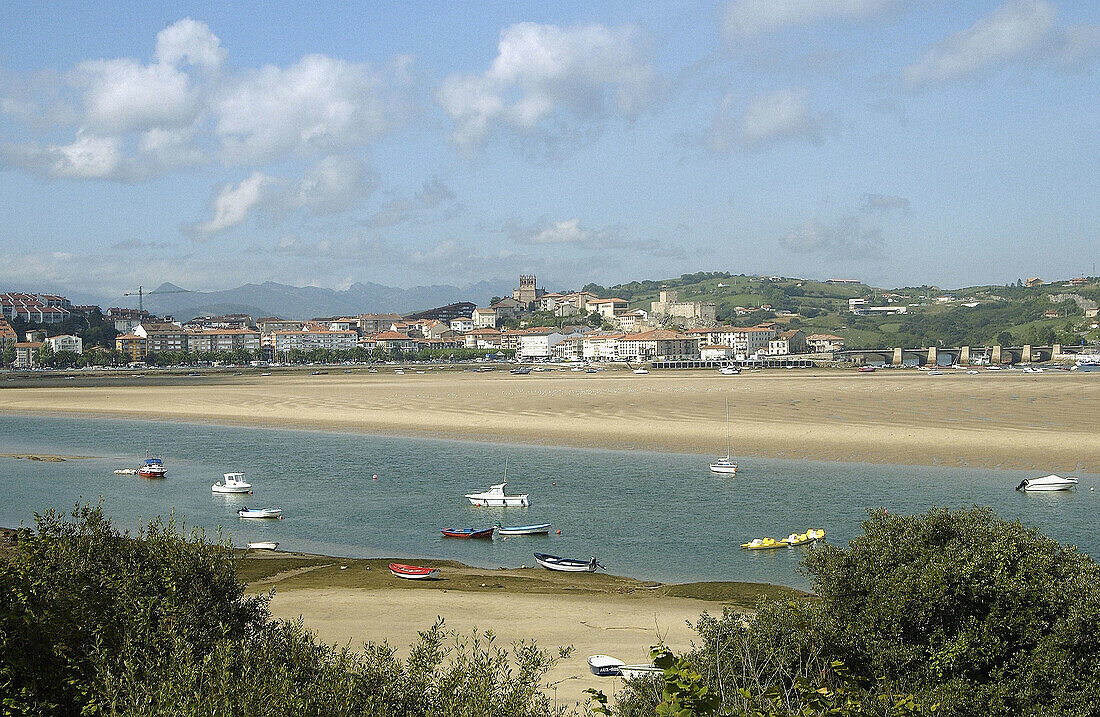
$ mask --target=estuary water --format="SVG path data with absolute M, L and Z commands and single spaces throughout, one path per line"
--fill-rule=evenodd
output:
M 1100 494 L 1092 491 L 1100 477 L 1081 473 L 1078 491 L 1038 494 L 1019 493 L 1013 489 L 1023 479 L 1040 473 L 744 458 L 736 477 L 711 475 L 707 465 L 714 456 L 479 443 L 330 432 L 159 422 L 0 415 L 0 453 L 79 455 L 93 458 L 55 463 L 0 458 L 0 526 L 32 525 L 34 513 L 53 508 L 69 511 L 79 502 L 100 503 L 119 527 L 132 529 L 151 517 L 174 514 L 188 526 L 228 534 L 237 547 L 258 539 L 279 541 L 282 549 L 340 556 L 454 560 L 485 567 L 533 565 L 533 551 L 587 559 L 595 555 L 610 573 L 669 582 L 736 580 L 808 587 L 797 566 L 805 548 L 744 552 L 738 545 L 755 537 L 781 537 L 813 527 L 826 529 L 830 543 L 845 544 L 858 533 L 869 508 L 909 514 L 939 507 L 991 506 L 1002 517 L 1019 520 L 1095 556 L 1100 555 Z M 548 536 L 469 541 L 441 538 L 440 527 L 488 527 L 498 520 L 507 526 L 551 521 L 555 532 Z M 502 481 L 507 462 L 508 493 L 530 493 L 530 508 L 473 508 L 463 496 Z M 165 461 L 169 477 L 158 482 L 112 473 L 115 468 L 136 467 L 147 451 Z M 209 486 L 229 471 L 242 471 L 254 486 L 254 495 L 213 495 Z M 235 513 L 242 507 L 282 507 L 284 521 L 242 520 Z

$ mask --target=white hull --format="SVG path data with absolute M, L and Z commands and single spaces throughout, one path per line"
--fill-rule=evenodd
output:
M 484 507 L 528 507 L 530 503 L 526 494 L 521 496 L 511 496 L 504 498 L 478 498 L 467 496 L 472 505 Z
M 434 579 L 439 578 L 439 573 L 438 569 L 435 569 L 427 573 L 407 573 L 390 570 L 392 575 L 399 578 L 411 580 Z
M 248 548 L 254 550 L 276 550 L 279 544 L 278 542 L 270 541 L 258 541 L 248 543 Z
M 212 492 L 219 493 L 229 493 L 246 494 L 251 492 L 251 486 L 240 487 L 238 486 L 224 486 L 220 484 L 214 484 L 212 487 Z
M 282 513 L 281 509 L 272 509 L 244 510 L 237 511 L 240 518 L 274 519 L 282 518 Z
M 588 658 L 589 669 L 594 675 L 602 677 L 617 676 L 621 674 L 621 668 L 625 663 L 619 659 L 605 655 L 593 655 Z
M 727 461 L 720 461 L 710 465 L 710 470 L 715 473 L 724 474 L 736 474 L 737 469 L 737 465 L 726 460 Z
M 1061 491 L 1070 490 L 1076 488 L 1078 481 L 1076 477 L 1069 476 L 1064 478 L 1053 474 L 1045 477 L 1030 479 L 1025 479 L 1016 489 L 1029 492 L 1050 491 Z
M 565 562 L 552 561 L 544 560 L 536 554 L 535 558 L 539 565 L 545 568 L 553 571 L 568 572 L 595 572 L 598 565 L 593 557 L 592 561 L 586 563 L 582 561 L 572 560 Z
M 623 679 L 632 679 L 657 675 L 663 675 L 662 669 L 650 664 L 639 664 L 635 665 L 624 665 L 620 667 L 620 672 Z
M 550 523 L 544 525 L 530 526 L 506 528 L 507 527 L 497 527 L 497 534 L 504 536 L 529 535 L 548 534 L 550 529 Z

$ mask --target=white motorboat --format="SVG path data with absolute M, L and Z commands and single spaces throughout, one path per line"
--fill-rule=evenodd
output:
M 551 523 L 545 523 L 517 526 L 503 526 L 497 521 L 496 526 L 498 535 L 506 536 L 529 535 L 544 535 L 548 534 L 551 527 Z
M 238 516 L 242 518 L 282 519 L 282 510 L 279 508 L 250 509 L 246 507 L 237 511 Z
M 719 368 L 719 373 L 723 375 L 736 375 L 740 373 L 740 369 L 738 367 L 730 365 L 726 365 Z
M 610 656 L 599 654 L 589 656 L 588 663 L 591 671 L 594 675 L 602 677 L 617 676 L 621 674 L 620 668 L 626 663 L 621 660 Z
M 1062 477 L 1055 474 L 1052 474 L 1044 477 L 1025 479 L 1017 486 L 1016 490 L 1021 490 L 1030 492 L 1035 491 L 1058 491 L 1074 489 L 1078 483 L 1078 479 L 1073 476 Z
M 725 457 L 719 459 L 710 465 L 710 470 L 715 473 L 724 474 L 736 474 L 737 468 L 737 464 L 732 461 L 730 440 L 729 421 L 729 405 L 727 399 L 726 404 L 726 423 L 727 445 L 727 453 Z
M 636 664 L 634 665 L 623 665 L 619 668 L 621 676 L 625 680 L 663 675 L 664 671 L 660 668 L 652 664 Z
M 244 481 L 244 474 L 237 472 L 223 474 L 223 480 L 212 485 L 212 492 L 219 493 L 251 493 L 252 484 Z
M 466 496 L 473 505 L 487 507 L 525 507 L 529 506 L 528 494 L 516 495 L 509 496 L 505 494 L 506 481 L 500 484 L 494 485 L 488 489 L 478 493 L 466 494 Z
M 279 543 L 274 541 L 254 541 L 248 543 L 248 549 L 253 550 L 277 550 Z

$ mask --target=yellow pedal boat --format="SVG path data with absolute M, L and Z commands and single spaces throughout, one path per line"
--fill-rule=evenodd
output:
M 741 548 L 751 550 L 772 549 L 788 547 L 788 544 L 770 537 L 766 537 L 762 539 L 758 538 L 747 543 L 741 544 Z
M 797 534 L 793 533 L 781 541 L 788 546 L 796 546 L 814 542 L 825 538 L 825 530 L 809 529 L 805 533 Z

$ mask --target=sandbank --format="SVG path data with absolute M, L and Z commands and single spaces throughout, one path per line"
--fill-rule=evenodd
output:
M 476 631 L 492 630 L 498 646 L 509 647 L 516 640 L 530 640 L 555 653 L 558 647 L 573 646 L 573 654 L 559 662 L 543 679 L 546 694 L 567 705 L 584 701 L 584 690 L 593 686 L 611 697 L 622 684 L 618 678 L 598 678 L 590 673 L 586 658 L 592 654 L 610 654 L 630 663 L 649 662 L 649 647 L 662 640 L 675 651 L 687 651 L 698 637 L 691 627 L 704 611 L 720 616 L 726 606 L 749 609 L 760 595 L 774 597 L 799 595 L 797 591 L 776 586 L 736 583 L 665 585 L 600 574 L 559 574 L 537 568 L 510 570 L 485 570 L 442 560 L 427 563 L 441 568 L 442 579 L 430 582 L 400 580 L 389 575 L 385 560 L 353 560 L 277 553 L 251 554 L 239 563 L 242 575 L 251 579 L 248 589 L 257 592 L 275 591 L 270 608 L 276 618 L 301 619 L 322 641 L 359 648 L 367 641 L 390 643 L 403 658 L 419 633 L 443 617 L 445 628 L 468 638 Z
M 862 374 L 840 370 L 775 370 L 724 377 L 713 371 L 655 371 L 643 376 L 621 369 L 588 374 L 565 371 L 517 376 L 502 371 L 474 373 L 457 368 L 407 369 L 402 376 L 385 367 L 372 374 L 365 367 L 315 376 L 302 371 L 232 374 L 91 378 L 52 382 L 22 379 L 0 382 L 0 412 L 119 417 L 336 430 L 505 442 L 719 454 L 725 451 L 725 402 L 729 400 L 734 455 L 884 463 L 983 467 L 1067 472 L 1100 470 L 1100 373 L 999 371 L 970 375 L 955 370 L 934 377 L 911 369 Z

